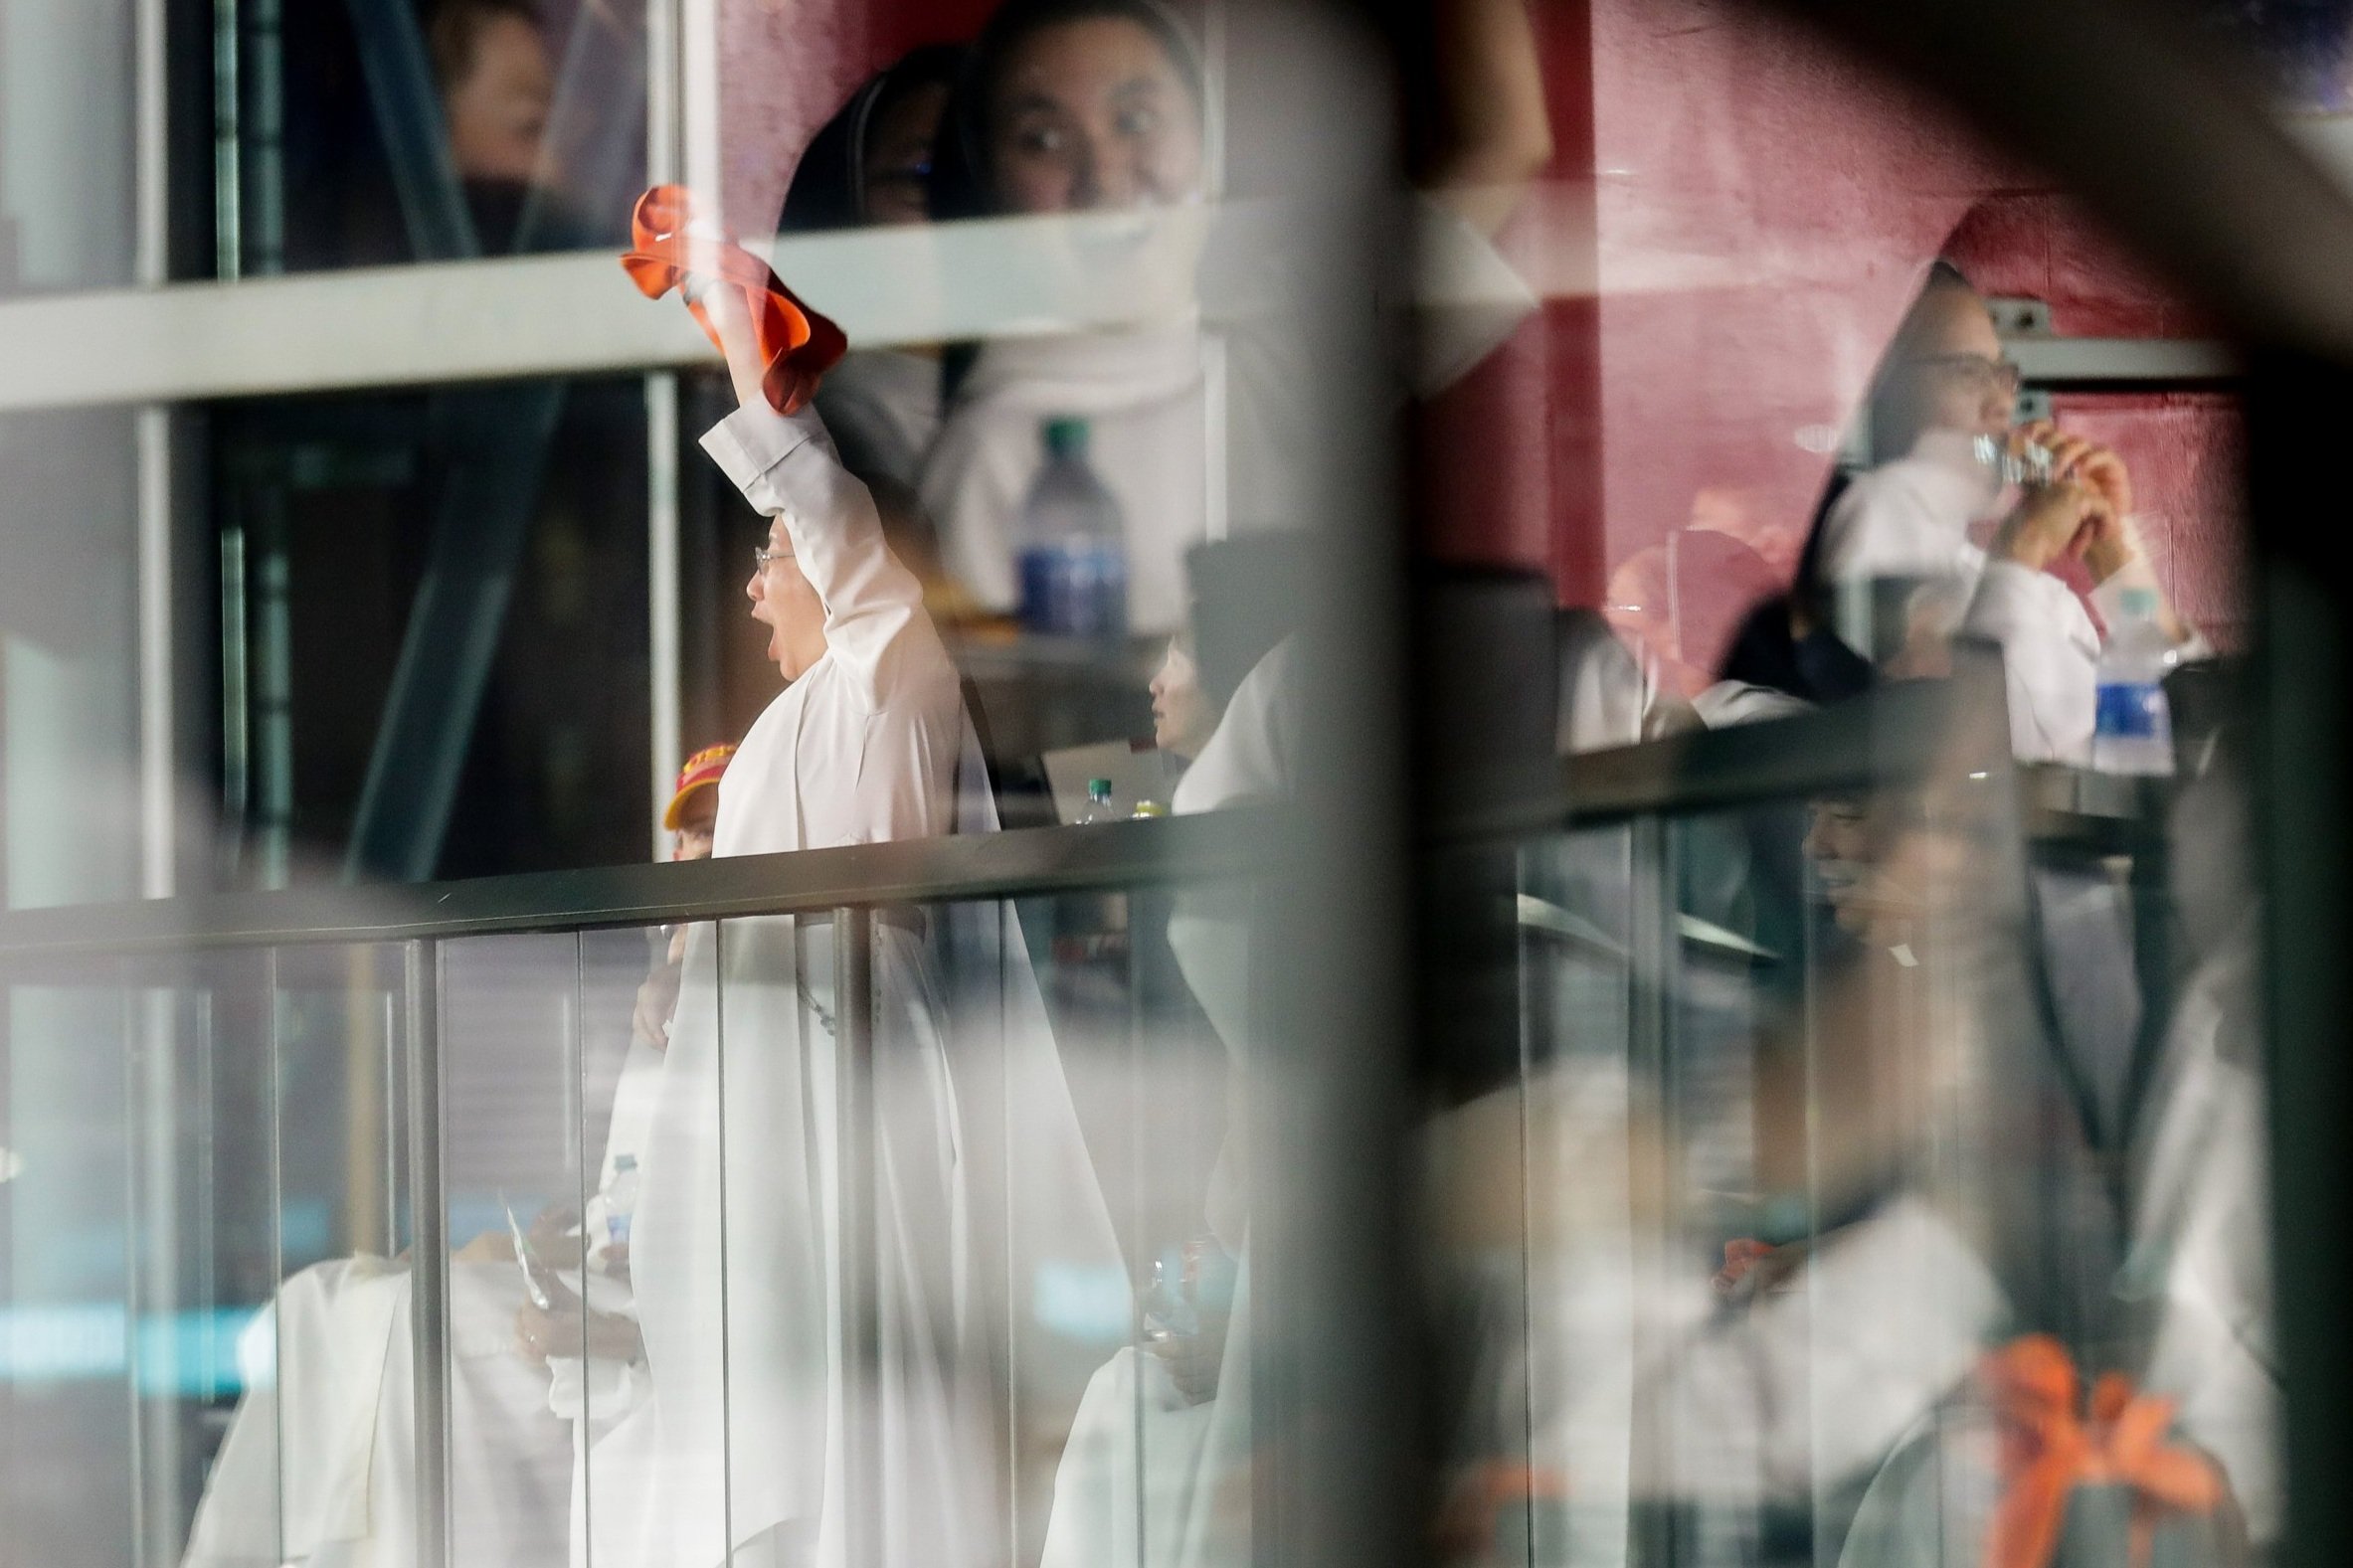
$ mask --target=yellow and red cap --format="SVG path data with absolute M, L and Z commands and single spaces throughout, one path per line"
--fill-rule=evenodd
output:
M 716 785 L 738 748 L 730 742 L 705 748 L 689 757 L 679 772 L 673 795 L 663 814 L 662 823 L 666 830 L 678 830 L 682 808 L 695 790 Z

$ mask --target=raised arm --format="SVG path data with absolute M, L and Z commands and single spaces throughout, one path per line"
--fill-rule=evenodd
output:
M 1554 148 L 1537 39 L 1525 0 L 1443 0 L 1436 9 L 1436 62 L 1440 141 L 1423 181 L 1430 197 L 1455 211 L 1479 234 L 1492 238 L 1518 208 L 1530 183 L 1540 176 L 1553 157 Z
M 898 666 L 911 647 L 937 651 L 937 635 L 923 608 L 921 584 L 887 549 L 875 504 L 865 485 L 844 470 L 814 408 L 782 416 L 769 403 L 762 381 L 764 371 L 740 297 L 724 288 L 711 290 L 703 302 L 722 339 L 740 407 L 702 437 L 704 448 L 761 515 L 782 520 L 792 538 L 797 565 L 823 605 L 827 657 L 871 705 L 879 705 L 901 674 Z

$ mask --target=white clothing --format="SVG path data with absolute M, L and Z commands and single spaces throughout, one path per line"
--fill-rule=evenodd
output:
M 834 1347 L 833 1062 L 830 930 L 777 917 L 690 929 L 680 994 L 643 1158 L 632 1258 L 652 1396 L 592 1448 L 591 1546 L 598 1561 L 699 1568 L 782 1523 L 838 1523 L 838 1441 L 845 1380 Z M 921 605 L 920 585 L 886 550 L 871 498 L 839 465 L 814 412 L 787 419 L 757 404 L 728 416 L 702 443 L 758 511 L 786 522 L 799 564 L 824 606 L 826 651 L 756 720 L 720 782 L 713 854 L 726 856 L 938 835 L 950 830 L 962 709 L 955 672 Z M 921 971 L 900 933 L 885 927 L 874 956 L 878 991 L 900 1003 L 877 1017 L 877 1041 L 908 1039 Z M 953 1213 L 953 1157 L 934 1131 L 912 1202 L 941 1224 Z M 925 1400 L 945 1400 L 946 1358 L 936 1345 L 885 1342 L 885 1356 L 907 1358 Z M 930 1282 L 895 1278 L 885 1289 L 928 1316 Z
M 1317 253 L 1283 226 L 1316 222 L 1316 214 L 1291 208 L 1228 208 L 1210 238 L 1197 287 L 1226 307 L 1231 323 L 1212 337 L 1191 317 L 1121 331 L 993 340 L 983 349 L 945 414 L 919 489 L 941 536 L 945 567 L 982 606 L 1000 612 L 1016 609 L 1022 504 L 1043 460 L 1042 425 L 1057 416 L 1090 422 L 1089 464 L 1119 502 L 1126 531 L 1130 630 L 1146 636 L 1172 632 L 1187 620 L 1185 552 L 1208 539 L 1298 525 L 1314 491 L 1312 471 L 1330 441 L 1316 427 L 1315 353 L 1304 340 L 1304 318 L 1323 305 L 1321 278 L 1304 274 Z M 1449 207 L 1417 195 L 1411 213 L 1419 314 L 1409 335 L 1416 358 L 1396 368 L 1418 394 L 1433 395 L 1484 359 L 1538 307 L 1535 295 L 1491 244 Z
M 2216 1460 L 2229 1481 L 2256 1543 L 2275 1543 L 2284 1524 L 2280 1363 L 2271 1323 L 2266 1125 L 2262 1082 L 2237 1035 L 2255 1032 L 2258 942 L 2253 922 L 2200 968 L 2185 989 L 2171 1027 L 2173 1059 L 2139 1183 L 2132 1253 L 2124 1272 L 2127 1292 L 2152 1292 L 2159 1307 L 2141 1383 L 2149 1391 L 2176 1397 L 2181 1431 Z
M 917 482 L 923 461 L 940 428 L 942 372 L 940 359 L 882 347 L 851 351 L 827 373 L 815 399 L 817 411 L 845 468 L 864 478 L 883 477 L 911 486 Z
M 1652 668 L 1636 656 L 1602 617 L 1581 613 L 1558 620 L 1559 688 L 1554 742 L 1556 755 L 1566 756 L 1633 745 L 1651 737 L 1666 717 Z
M 982 1488 L 995 1461 L 963 1349 L 976 1288 L 969 1260 L 973 1142 L 1002 1138 L 1024 1218 L 1039 1217 L 1013 1262 L 1121 1268 L 1036 997 L 991 967 L 992 1006 L 951 1007 L 923 940 L 897 921 L 877 922 L 873 957 L 877 1365 L 872 1375 L 841 1365 L 831 925 L 780 916 L 693 928 L 643 1165 L 632 1254 L 651 1396 L 593 1438 L 586 1542 L 597 1561 L 634 1568 L 708 1568 L 749 1543 L 827 1564 L 842 1558 L 845 1406 L 870 1406 L 882 1458 L 876 1488 L 886 1561 L 977 1562 L 996 1537 Z M 969 735 L 955 670 L 922 607 L 920 585 L 886 550 L 870 496 L 839 464 L 814 414 L 785 419 L 757 405 L 724 420 L 703 443 L 758 511 L 786 522 L 801 566 L 824 606 L 826 652 L 756 721 L 721 782 L 714 854 L 729 856 L 941 835 L 956 827 L 956 775 Z M 994 1125 L 965 1102 L 1002 1080 L 1004 1112 Z M 967 1043 L 998 1048 L 960 1093 Z M 1018 953 L 1008 914 L 996 940 Z M 960 1052 L 952 1065 L 942 1035 L 953 1024 Z M 981 1014 L 1002 1034 L 979 1041 Z
M 1975 461 L 1971 436 L 1933 430 L 1922 436 L 1910 454 L 1857 476 L 1824 517 L 1820 571 L 1831 584 L 1910 577 L 1951 598 L 1936 616 L 1939 631 L 1959 631 L 1993 641 L 2002 648 L 2014 755 L 2023 760 L 2088 764 L 2094 723 L 2096 665 L 2102 647 L 2099 633 L 2075 592 L 2057 577 L 2008 561 L 1995 561 L 1967 536 L 1971 524 L 1989 517 L 2001 493 L 1990 471 Z M 2092 592 L 2103 620 L 2116 622 L 2126 589 L 2157 586 L 2146 560 L 2138 557 Z
M 249 1385 L 214 1463 L 184 1560 L 187 1568 L 270 1568 L 296 1561 L 312 1568 L 397 1568 L 416 1561 L 415 1405 L 410 1273 L 384 1259 L 362 1256 L 303 1268 L 282 1285 L 271 1309 L 256 1318 L 240 1357 Z M 517 1354 L 513 1321 L 524 1295 L 515 1264 L 450 1263 L 450 1516 L 452 1532 L 474 1560 L 550 1568 L 565 1562 L 566 1506 L 572 1461 L 569 1428 L 548 1411 L 547 1375 Z
M 1250 1045 L 1252 898 L 1248 887 L 1209 887 L 1179 891 L 1171 910 L 1167 936 L 1181 972 L 1211 1024 L 1235 1058 L 1228 1094 L 1236 1110 L 1209 1179 L 1204 1208 L 1210 1231 L 1239 1258 L 1236 1293 L 1214 1396 L 1195 1406 L 1177 1390 L 1157 1356 L 1132 1348 L 1120 1350 L 1089 1382 L 1059 1468 L 1041 1568 L 1088 1568 L 1099 1563 L 1140 1563 L 1146 1568 L 1201 1568 L 1249 1561 L 1251 1471 L 1248 1195 L 1233 1158 Z M 1269 652 L 1241 681 L 1212 735 L 1173 793 L 1173 809 L 1181 814 L 1287 798 L 1291 792 L 1289 704 L 1294 700 L 1293 654 L 1287 640 Z
M 1100 1562 L 1141 1562 L 1149 1568 L 1201 1568 L 1249 1560 L 1251 1468 L 1248 1194 L 1234 1157 L 1249 1058 L 1253 899 L 1248 887 L 1208 887 L 1179 891 L 1169 917 L 1168 940 L 1180 971 L 1211 1024 L 1232 1054 L 1229 1130 L 1209 1178 L 1204 1207 L 1210 1231 L 1239 1258 L 1236 1292 L 1214 1397 L 1196 1406 L 1185 1401 L 1155 1356 L 1125 1349 L 1097 1371 L 1087 1388 L 1057 1478 L 1042 1568 L 1080 1568 Z M 1241 681 L 1214 732 L 1173 793 L 1173 809 L 1181 814 L 1290 798 L 1294 654 L 1287 640 L 1268 652 Z M 1137 1520 L 1141 1509 L 1145 1539 L 1138 1557 Z
M 1236 805 L 1275 803 L 1295 797 L 1292 750 L 1296 746 L 1294 653 L 1288 638 L 1267 653 L 1241 680 L 1214 731 L 1173 792 L 1172 807 L 1176 814 L 1191 814 Z M 1251 993 L 1251 890 L 1244 886 L 1184 889 L 1174 899 L 1167 937 L 1181 973 L 1220 1038 L 1240 1060 L 1250 1055 L 1249 1005 Z M 1239 1195 L 1223 1190 L 1233 1176 L 1223 1155 L 1212 1177 L 1211 1227 L 1230 1248 L 1239 1245 Z
M 1133 1346 L 1119 1350 L 1087 1385 L 1059 1464 L 1040 1568 L 1092 1568 L 1101 1564 L 1128 1564 L 1143 1568 L 1167 1568 L 1185 1561 L 1182 1540 L 1193 1497 L 1193 1486 L 1218 1402 L 1188 1403 L 1158 1356 Z
M 307 1562 L 314 1568 L 394 1568 L 415 1560 L 414 1380 L 410 1276 L 405 1266 L 363 1255 L 312 1266 L 292 1275 L 249 1329 L 239 1354 L 248 1389 L 215 1456 L 185 1561 L 192 1568 Z M 515 1318 L 526 1297 L 516 1264 L 453 1261 L 450 1264 L 452 1514 L 453 1538 L 501 1563 L 564 1563 L 574 1422 L 584 1411 L 608 1425 L 641 1395 L 641 1365 L 550 1355 L 545 1373 L 524 1359 L 514 1344 Z M 640 1152 L 662 1055 L 634 1040 L 619 1078 L 599 1186 L 587 1205 L 586 1233 L 597 1253 L 605 1248 L 617 1158 Z M 595 1308 L 630 1314 L 628 1286 L 620 1279 L 598 1275 L 587 1287 Z M 569 1287 L 581 1289 L 578 1270 L 558 1270 Z
M 2185 988 L 2169 1034 L 2168 1059 L 2151 1137 L 2136 1159 L 2132 1248 L 2118 1282 L 2121 1305 L 2150 1307 L 2152 1332 L 2135 1379 L 2143 1391 L 2176 1400 L 2175 1432 L 2216 1463 L 2231 1490 L 2259 1556 L 2278 1540 L 2284 1521 L 2282 1396 L 2270 1311 L 2265 1128 L 2261 1075 L 2233 1048 L 2233 1034 L 2256 1029 L 2257 948 L 2253 922 L 2199 967 Z M 1870 1486 L 1840 1560 L 1861 1568 L 1925 1568 L 1971 1557 L 2002 1494 L 1995 1423 L 1982 1403 L 1970 1399 L 1937 1411 Z
M 1198 330 L 1189 321 L 1174 326 L 1048 338 L 994 340 L 983 349 L 948 411 L 919 489 L 939 532 L 946 569 L 984 608 L 1011 612 L 1020 601 L 1017 560 L 1025 497 L 1044 460 L 1042 431 L 1047 420 L 1078 416 L 1089 423 L 1087 461 L 1120 505 L 1127 549 L 1129 627 L 1139 634 L 1166 634 L 1186 620 L 1183 552 L 1208 537 L 1208 456 L 1204 371 Z
M 1812 711 L 1812 704 L 1777 689 L 1728 678 L 1717 682 L 1700 692 L 1692 701 L 1692 709 L 1705 728 L 1718 729 L 1752 723 L 1767 722 Z
M 1238 684 L 1216 728 L 1178 784 L 1171 800 L 1177 814 L 1200 812 L 1237 804 L 1266 803 L 1291 798 L 1295 785 L 1291 756 L 1295 740 L 1296 677 L 1288 638 L 1265 654 Z

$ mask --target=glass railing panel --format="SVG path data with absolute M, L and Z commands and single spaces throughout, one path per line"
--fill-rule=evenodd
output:
M 137 1476 L 138 1563 L 172 1563 L 242 1547 L 258 1551 L 280 1548 L 284 1462 L 274 1406 L 278 1384 L 276 1298 L 283 1228 L 278 1200 L 277 1056 L 272 1016 L 271 952 L 252 949 L 132 962 L 134 1029 L 127 1090 L 136 1128 L 127 1151 L 134 1205 L 129 1323 Z M 237 1498 L 198 1515 L 217 1473 Z M 270 1416 L 239 1420 L 248 1400 Z
M 216 1564 L 302 1560 L 352 1542 L 412 1542 L 415 1517 L 409 1243 L 401 952 L 384 947 L 324 947 L 202 952 L 161 966 L 177 980 L 175 1116 L 147 1130 L 139 1156 L 180 1173 L 177 1182 L 143 1219 L 146 1247 L 178 1254 L 171 1321 L 206 1327 L 203 1337 L 174 1336 L 180 1419 L 178 1541 L 156 1542 L 142 1562 Z
M 137 1146 L 132 1067 L 145 1008 L 115 962 L 12 974 L 6 997 L 6 1131 L 0 1136 L 7 1251 L 0 1303 L 7 1319 L 0 1383 L 0 1425 L 9 1453 L 6 1512 L 15 1549 L 63 1565 L 129 1561 L 138 1535 L 132 1501 L 138 1490 L 129 1388 L 135 1210 L 131 1150 Z
M 589 1178 L 583 1133 L 590 1121 L 581 1095 L 592 1056 L 606 1063 L 626 1050 L 635 985 L 645 974 L 641 948 L 625 977 L 587 974 L 582 942 L 572 934 L 474 938 L 444 944 L 440 960 L 441 1134 L 447 1270 L 446 1387 L 450 1561 L 453 1564 L 564 1564 L 574 1473 L 574 1428 L 588 1385 L 589 1338 L 628 1337 L 626 1322 L 611 1324 L 627 1297 L 602 1277 L 605 1249 L 591 1247 L 582 1223 Z
M 1631 1136 L 1633 1108 L 1644 1095 L 1634 1059 L 1637 1022 L 1650 1032 L 1654 1014 L 1638 1006 L 1637 975 L 1654 969 L 1656 952 L 1636 953 L 1635 920 L 1657 924 L 1635 897 L 1636 833 L 1618 826 L 1539 840 L 1521 850 L 1516 908 L 1523 1056 L 1512 1082 L 1490 1086 L 1435 1126 L 1437 1257 L 1452 1265 L 1449 1323 L 1459 1323 L 1461 1380 L 1448 1394 L 1468 1418 L 1451 1446 L 1443 1517 L 1449 1540 L 1470 1560 L 1613 1565 L 1626 1561 L 1637 1323 L 1629 1308 L 1634 1271 L 1650 1244 L 1647 1161 L 1655 1149 Z
M 2216 1504 L 2175 1520 L 2179 1539 L 2220 1543 L 2276 1526 L 2277 1387 L 2267 1328 L 2250 888 L 2242 871 L 2246 794 L 2227 726 L 2207 759 L 2165 792 L 2007 767 L 1995 726 L 1958 709 L 1908 760 L 1892 732 L 1874 742 L 1885 784 L 1842 782 L 1746 806 L 1579 831 L 1523 849 L 1519 871 L 1522 1075 L 1448 1104 L 1431 1125 L 1434 1253 L 1448 1365 L 1445 1529 L 1467 1560 L 1622 1563 L 1969 1561 L 2013 1481 L 1992 1445 L 2025 1388 L 2059 1370 L 2154 1401 L 2136 1408 L 2212 1475 Z
M 1013 1114 L 1006 1220 L 1010 1260 L 1016 1561 L 1143 1563 L 1239 1560 L 1249 1552 L 1251 1398 L 1247 1284 L 1250 1223 L 1248 977 L 1236 964 L 1246 947 L 1251 895 L 1242 885 L 1203 884 L 1024 902 L 1010 930 L 1034 958 L 1052 1055 L 1008 1025 L 1002 1047 Z M 1009 943 L 1005 994 L 1018 1003 L 1025 980 Z M 1079 1197 L 1099 1197 L 1114 1251 Z M 1075 1114 L 1075 1136 L 1053 1124 L 1063 1094 Z

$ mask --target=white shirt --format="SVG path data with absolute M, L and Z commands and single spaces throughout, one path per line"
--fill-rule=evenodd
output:
M 763 711 L 720 781 L 714 854 L 760 853 L 937 835 L 952 831 L 955 776 L 963 724 L 959 676 L 923 607 L 921 584 L 888 550 L 871 496 L 838 462 L 818 416 L 807 410 L 789 419 L 759 404 L 730 415 L 703 436 L 703 446 L 758 512 L 785 521 L 801 568 L 823 603 L 826 652 Z
M 1990 472 L 1973 459 L 1969 435 L 1930 431 L 1908 455 L 1857 476 L 1825 517 L 1821 572 L 1833 583 L 1915 577 L 1950 593 L 1942 628 L 1992 640 L 2003 652 L 2014 755 L 2025 761 L 2088 762 L 2094 725 L 2096 665 L 2101 651 L 2101 636 L 2075 591 L 2059 578 L 2010 561 L 1994 560 L 1968 537 L 1969 525 L 1991 515 L 2002 494 Z M 2126 589 L 2158 586 L 2144 558 L 2136 557 L 2091 594 L 2104 621 L 2117 620 Z
M 946 987 L 923 940 L 900 923 L 878 923 L 874 947 L 876 1260 L 880 1386 L 836 1353 L 843 1261 L 836 1206 L 835 1039 L 830 923 L 772 917 L 694 927 L 643 1157 L 632 1267 L 652 1397 L 596 1438 L 592 1452 L 594 1560 L 649 1568 L 711 1568 L 727 1558 L 837 1564 L 843 1553 L 845 1409 L 866 1405 L 877 1433 L 884 1559 L 953 1568 L 983 1560 L 1002 1531 L 987 1469 L 989 1405 L 970 1386 L 977 1369 L 965 1340 L 989 1292 L 1027 1291 L 1039 1277 L 1127 1280 L 1011 910 L 989 904 L 933 910 L 933 929 L 971 927 Z M 870 495 L 839 466 L 815 415 L 783 418 L 758 405 L 729 416 L 703 443 L 758 511 L 782 519 L 824 610 L 826 650 L 758 719 L 721 780 L 714 852 L 722 857 L 941 835 L 957 827 L 957 769 L 979 765 L 955 670 L 922 607 L 919 582 L 886 550 Z M 968 1184 L 977 1165 L 993 1172 L 1018 1225 L 1002 1261 L 975 1268 Z M 1018 1340 L 1024 1369 L 1039 1360 L 1042 1335 L 1023 1299 L 983 1317 Z M 984 790 L 969 827 L 996 825 Z
M 1090 422 L 1089 463 L 1120 505 L 1127 544 L 1130 628 L 1141 635 L 1171 632 L 1187 620 L 1185 552 L 1205 540 L 1297 525 L 1314 503 L 1318 463 L 1330 460 L 1329 403 L 1315 382 L 1329 356 L 1306 340 L 1328 280 L 1312 271 L 1320 253 L 1296 233 L 1320 215 L 1290 206 L 1246 206 L 1221 212 L 1198 261 L 1197 294 L 1221 306 L 1218 327 L 1208 330 L 1189 312 L 1131 329 L 993 340 L 984 348 L 945 414 L 919 489 L 940 534 L 945 565 L 980 604 L 998 612 L 1016 609 L 1022 505 L 1043 460 L 1042 425 L 1057 416 Z M 1490 242 L 1443 204 L 1417 194 L 1411 206 L 1416 317 L 1411 359 L 1393 367 L 1418 395 L 1429 396 L 1470 371 L 1537 309 L 1538 299 Z
M 840 1425 L 846 1390 L 829 1313 L 840 1271 L 831 1221 L 834 1147 L 831 929 L 781 916 L 691 927 L 677 1011 L 641 1158 L 640 1197 L 633 1228 L 633 1275 L 652 1397 L 595 1445 L 593 1525 L 596 1560 L 704 1568 L 779 1525 L 806 1532 L 822 1554 L 838 1548 Z M 720 782 L 713 853 L 729 856 L 926 837 L 951 831 L 963 715 L 957 674 L 922 607 L 919 582 L 887 552 L 871 496 L 839 464 L 814 413 L 784 418 L 757 404 L 733 413 L 702 443 L 759 512 L 785 522 L 799 563 L 824 607 L 825 652 L 757 719 Z M 908 1331 L 885 1335 L 884 1356 L 903 1375 L 903 1396 L 883 1418 L 889 1441 L 919 1455 L 949 1419 L 950 1350 L 925 1328 L 951 1319 L 961 1260 L 948 1242 L 963 1212 L 950 1092 L 919 943 L 886 924 L 875 942 L 876 1042 L 906 1047 L 905 1100 L 885 1137 L 898 1181 L 884 1235 L 927 1250 L 919 1259 L 888 1248 L 889 1315 Z M 934 1468 L 893 1464 L 884 1483 L 894 1501 L 911 1482 L 947 1504 L 956 1482 Z
M 1184 551 L 1208 536 L 1208 436 L 1202 352 L 1197 328 L 1188 322 L 1175 326 L 1036 339 L 999 339 L 985 347 L 948 412 L 919 489 L 938 528 L 946 569 L 988 610 L 1010 612 L 1019 605 L 1018 557 L 1026 496 L 1044 461 L 1043 426 L 1053 418 L 1082 417 L 1090 426 L 1086 461 L 1119 504 L 1127 554 L 1129 626 L 1139 634 L 1167 633 L 1185 621 Z

